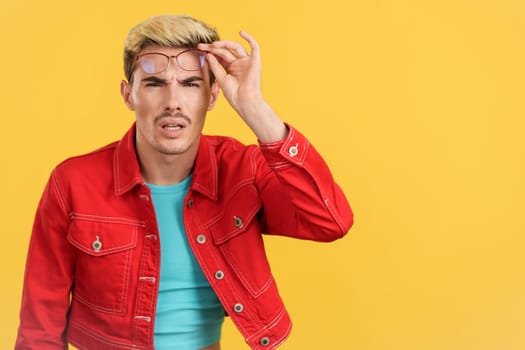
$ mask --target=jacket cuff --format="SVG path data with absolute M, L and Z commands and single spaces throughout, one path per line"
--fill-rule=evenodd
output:
M 309 142 L 299 131 L 287 124 L 286 125 L 289 131 L 287 136 L 284 140 L 268 143 L 259 142 L 259 146 L 263 155 L 266 160 L 269 167 L 274 169 L 294 164 L 301 167 L 303 166 L 304 162 L 307 157 L 310 146 Z

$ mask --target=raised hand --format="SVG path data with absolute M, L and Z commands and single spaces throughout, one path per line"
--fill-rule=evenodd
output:
M 284 124 L 265 101 L 261 92 L 261 63 L 258 43 L 248 34 L 242 31 L 239 35 L 249 43 L 251 50 L 249 54 L 240 43 L 231 41 L 219 41 L 209 44 L 199 44 L 198 48 L 208 52 L 206 58 L 226 99 L 262 142 L 268 142 L 280 140 L 286 136 L 287 130 Z

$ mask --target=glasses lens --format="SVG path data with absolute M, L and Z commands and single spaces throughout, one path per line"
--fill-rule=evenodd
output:
M 165 70 L 169 62 L 169 58 L 161 54 L 155 53 L 149 53 L 151 54 L 146 54 L 140 57 L 139 62 L 142 69 L 145 73 L 149 74 L 153 74 L 161 72 Z
M 205 52 L 200 51 L 196 50 L 191 50 L 180 53 L 177 57 L 177 62 L 180 68 L 185 70 L 190 71 L 200 70 L 204 65 L 205 59 Z

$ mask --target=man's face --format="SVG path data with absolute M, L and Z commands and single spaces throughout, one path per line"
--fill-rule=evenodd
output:
M 140 157 L 148 157 L 161 155 L 169 155 L 196 154 L 201 132 L 203 128 L 206 114 L 214 105 L 218 95 L 218 87 L 216 83 L 210 86 L 209 67 L 206 62 L 202 69 L 191 71 L 181 69 L 174 58 L 171 58 L 167 69 L 162 72 L 150 74 L 146 72 L 137 64 L 134 71 L 132 83 L 121 82 L 121 93 L 128 108 L 136 112 L 136 124 L 137 128 L 136 145 Z M 153 46 L 149 46 L 142 51 L 139 56 L 146 53 L 153 52 L 162 53 L 168 56 L 174 56 L 187 49 Z

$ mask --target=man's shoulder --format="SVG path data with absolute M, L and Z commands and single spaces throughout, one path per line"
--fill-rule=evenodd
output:
M 254 144 L 246 144 L 233 137 L 220 135 L 203 135 L 206 140 L 210 146 L 216 153 L 229 152 L 237 152 L 242 153 L 247 152 L 251 153 L 257 150 L 258 146 Z
M 209 146 L 209 157 L 205 154 L 200 154 L 201 161 L 196 163 L 199 165 L 210 162 L 219 172 L 222 181 L 232 181 L 236 182 L 243 178 L 252 178 L 259 167 L 258 165 L 262 160 L 262 155 L 258 146 L 254 144 L 247 145 L 235 138 L 227 136 L 206 136 L 206 140 Z
M 73 156 L 66 159 L 57 165 L 56 170 L 63 172 L 67 172 L 72 171 L 77 172 L 81 172 L 89 170 L 96 170 L 109 164 L 112 164 L 115 150 L 118 144 L 118 140 L 109 144 L 84 154 Z

